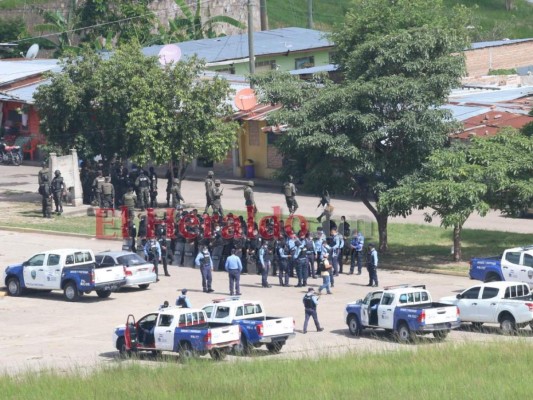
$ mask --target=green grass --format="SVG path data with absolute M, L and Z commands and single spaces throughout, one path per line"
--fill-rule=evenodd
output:
M 50 0 L 0 0 L 0 9 L 9 9 L 22 8 L 26 6 L 42 4 L 50 3 Z
M 93 373 L 74 369 L 68 373 L 45 372 L 41 374 L 28 373 L 13 378 L 0 376 L 0 391 L 3 399 L 69 399 L 213 399 L 360 399 L 510 399 L 529 398 L 531 390 L 529 365 L 533 362 L 532 343 L 525 338 L 518 341 L 487 345 L 470 343 L 436 346 L 419 345 L 416 351 L 405 350 L 377 353 L 350 353 L 343 356 L 314 359 L 306 358 L 295 360 L 256 359 L 232 363 L 215 363 L 208 359 L 201 359 L 184 366 L 178 365 L 173 361 L 156 360 L 148 366 L 136 363 L 104 368 Z

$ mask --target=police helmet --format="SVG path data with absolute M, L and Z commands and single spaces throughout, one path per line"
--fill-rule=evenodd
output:
M 221 181 L 217 179 L 214 181 L 215 185 L 220 185 L 221 183 Z
M 248 181 L 247 184 L 248 186 L 253 187 L 254 186 L 254 182 L 252 181 Z
M 61 174 L 62 173 L 58 170 L 54 170 L 56 171 L 54 173 L 56 177 L 59 177 Z
M 106 176 L 105 178 L 105 182 L 110 182 L 111 180 L 110 176 Z
M 47 166 L 47 162 L 43 161 L 42 161 L 41 165 L 43 166 L 41 167 L 46 167 Z
M 212 171 L 208 171 L 207 176 L 210 177 L 214 176 L 214 172 Z

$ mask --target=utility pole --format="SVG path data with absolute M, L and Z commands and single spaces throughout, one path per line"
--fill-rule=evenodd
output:
M 267 0 L 260 0 L 260 13 L 261 31 L 269 30 L 268 29 L 267 8 L 266 1 Z
M 313 0 L 307 0 L 307 27 L 308 29 L 312 29 L 314 28 L 313 19 Z
M 251 75 L 255 74 L 255 64 L 254 41 L 253 17 L 253 0 L 248 0 L 248 37 L 249 59 L 249 69 Z

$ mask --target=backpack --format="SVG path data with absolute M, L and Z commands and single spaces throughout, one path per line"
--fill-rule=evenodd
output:
M 290 197 L 293 196 L 292 189 L 292 185 L 288 182 L 284 184 L 284 194 L 286 197 Z

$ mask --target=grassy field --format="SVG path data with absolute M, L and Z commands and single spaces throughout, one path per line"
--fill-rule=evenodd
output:
M 265 359 L 254 359 L 247 362 L 217 363 L 205 358 L 182 366 L 170 361 L 154 360 L 153 365 L 125 364 L 107 368 L 90 374 L 74 369 L 68 373 L 45 372 L 37 375 L 30 373 L 14 377 L 0 377 L 0 391 L 3 400 L 52 399 L 56 400 L 69 399 L 211 399 L 356 399 L 360 398 L 377 399 L 516 399 L 529 397 L 531 391 L 529 366 L 533 361 L 532 345 L 530 339 L 519 339 L 518 341 L 486 345 L 468 343 L 458 345 L 420 346 L 414 352 L 409 349 L 394 352 L 351 354 L 335 358 L 285 360 Z
M 452 231 L 429 225 L 390 223 L 388 228 L 389 246 L 389 252 L 380 256 L 382 266 L 403 268 L 410 267 L 422 268 L 432 270 L 436 269 L 461 272 L 466 274 L 468 267 L 467 261 L 473 256 L 486 256 L 499 254 L 507 248 L 531 243 L 531 235 L 519 233 L 465 229 L 463 233 L 463 262 L 459 263 L 451 261 Z M 40 212 L 40 203 L 18 202 L 9 207 L 11 212 L 0 215 L 0 226 L 19 228 L 35 229 L 44 231 L 72 233 L 95 236 L 96 232 L 96 216 L 55 216 L 51 219 L 42 219 Z M 367 244 L 371 241 L 377 242 L 377 225 L 371 222 L 351 221 L 351 229 L 357 228 L 365 235 Z M 121 236 L 120 217 L 118 213 L 114 220 L 108 217 L 103 234 Z M 310 230 L 314 232 L 317 226 L 316 222 L 310 222 Z M 257 223 L 264 214 L 259 213 L 256 218 Z M 241 211 L 229 211 L 239 215 Z M 159 210 L 160 217 L 164 210 Z M 297 230 L 296 221 L 293 228 Z M 309 222 L 315 218 L 309 218 Z

